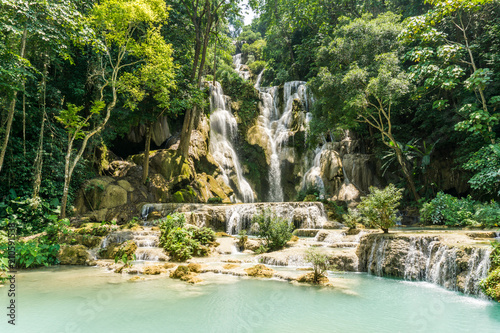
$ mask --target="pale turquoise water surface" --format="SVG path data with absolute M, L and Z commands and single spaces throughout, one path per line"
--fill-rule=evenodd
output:
M 14 330 L 6 322 L 7 289 L 1 287 L 0 292 L 2 312 L 0 326 L 0 332 L 24 332 L 28 333 L 61 332 L 329 332 L 500 332 L 500 305 L 493 302 L 465 296 L 425 283 L 380 278 L 362 274 L 334 274 L 341 280 L 335 280 L 342 288 L 324 288 L 297 286 L 281 281 L 258 280 L 218 275 L 204 277 L 209 283 L 195 286 L 167 278 L 137 282 L 128 282 L 127 277 L 105 272 L 98 268 L 67 268 L 61 267 L 26 272 L 18 276 L 17 324 Z

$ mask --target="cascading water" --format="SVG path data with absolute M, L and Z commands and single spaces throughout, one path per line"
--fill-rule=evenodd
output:
M 249 79 L 251 75 L 249 71 L 247 70 L 243 70 L 242 67 L 242 55 L 241 53 L 234 56 L 233 57 L 233 66 L 234 66 L 236 71 L 244 80 L 248 80 Z
M 307 187 L 312 186 L 318 190 L 320 195 L 324 197 L 325 193 L 325 186 L 322 178 L 321 161 L 322 155 L 325 150 L 326 146 L 327 145 L 323 145 L 322 148 L 316 148 L 315 152 L 315 156 L 311 167 L 307 171 L 304 175 L 301 185 L 302 190 L 305 190 Z
M 272 204 L 272 210 L 273 214 L 288 221 L 289 225 L 293 223 L 297 228 L 322 228 L 326 220 L 326 216 L 323 205 L 319 203 L 295 202 L 297 203 L 288 203 Z M 260 214 L 269 206 L 262 203 L 260 204 L 245 204 L 235 205 L 227 208 L 226 213 L 226 232 L 229 234 L 238 234 L 241 229 L 252 229 L 252 221 L 255 215 Z
M 467 294 L 480 294 L 479 283 L 482 279 L 486 278 L 490 264 L 490 248 L 476 247 L 466 250 L 443 243 L 437 236 L 412 236 L 408 238 L 386 238 L 378 236 L 373 239 L 364 238 L 360 245 L 359 251 L 360 257 L 360 270 L 380 276 L 387 275 L 398 276 L 411 281 L 425 281 L 437 284 L 451 290 L 459 290 Z
M 159 241 L 160 231 L 155 231 L 150 227 L 144 227 L 143 231 L 135 231 L 133 235 L 133 240 L 136 244 L 137 248 L 135 252 L 136 256 L 136 260 L 151 261 L 166 261 L 168 258 L 164 253 L 162 248 L 158 247 Z
M 210 119 L 210 145 L 209 149 L 220 169 L 225 183 L 229 186 L 233 183 L 243 202 L 254 202 L 254 192 L 249 184 L 243 176 L 242 168 L 235 150 L 232 143 L 237 135 L 237 123 L 235 118 L 226 106 L 226 97 L 223 93 L 220 83 L 216 82 L 215 86 L 210 85 L 210 90 L 211 94 L 210 103 L 211 112 Z
M 301 81 L 286 82 L 284 86 L 283 102 L 284 108 L 282 113 L 280 110 L 280 104 L 278 91 L 278 87 L 264 88 L 256 87 L 260 90 L 261 106 L 261 116 L 259 120 L 262 127 L 266 129 L 265 132 L 268 137 L 270 152 L 270 163 L 269 178 L 270 186 L 269 201 L 274 202 L 282 202 L 284 199 L 283 190 L 281 182 L 281 167 L 282 161 L 286 159 L 288 154 L 293 154 L 293 150 L 283 148 L 287 145 L 289 139 L 292 134 L 293 102 L 296 99 L 300 100 L 308 110 L 310 102 L 307 91 L 305 82 Z

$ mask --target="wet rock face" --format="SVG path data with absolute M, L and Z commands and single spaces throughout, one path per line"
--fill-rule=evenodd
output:
M 229 205 L 180 204 L 148 204 L 143 206 L 143 212 L 159 211 L 163 216 L 176 212 L 185 214 L 186 222 L 201 227 L 209 227 L 215 230 L 221 231 L 225 231 L 229 234 L 237 234 L 241 229 L 252 229 L 252 220 L 254 216 L 261 213 L 266 209 L 270 209 L 278 216 L 286 219 L 290 224 L 294 224 L 295 228 L 321 228 L 328 223 L 322 202 L 285 202 L 283 203 L 253 203 Z
M 471 294 L 480 294 L 479 282 L 486 277 L 489 267 L 489 256 L 490 252 L 488 248 L 469 245 L 466 237 L 454 240 L 452 244 L 441 236 L 425 235 L 426 236 L 369 234 L 363 237 L 357 250 L 357 255 L 359 259 L 359 270 L 381 276 L 392 276 L 412 280 L 426 281 L 434 283 L 449 289 Z

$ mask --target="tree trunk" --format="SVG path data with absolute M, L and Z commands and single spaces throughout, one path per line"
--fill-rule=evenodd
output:
M 213 77 L 213 81 L 212 83 L 214 87 L 215 85 L 216 80 L 216 76 L 217 58 L 217 29 L 216 32 L 215 40 L 214 53 L 214 69 L 213 67 L 214 73 Z
M 38 197 L 41 184 L 41 178 L 43 163 L 43 154 L 44 132 L 44 126 L 46 119 L 46 88 L 47 66 L 47 62 L 44 62 L 44 69 L 42 81 L 43 96 L 42 103 L 42 107 L 43 111 L 42 116 L 42 121 L 40 131 L 39 144 L 35 161 L 35 172 L 33 192 L 33 196 L 34 202 L 37 202 Z M 24 122 L 23 124 L 23 133 L 24 131 Z
M 68 146 L 65 158 L 65 171 L 63 191 L 63 195 L 61 201 L 61 206 L 60 217 L 61 219 L 66 217 L 66 213 L 67 199 L 69 191 L 69 186 L 71 179 L 70 167 L 71 161 L 71 154 L 73 142 L 73 140 L 69 134 L 68 139 Z
M 414 197 L 417 202 L 421 199 L 417 192 L 415 186 L 411 172 L 409 171 L 405 162 L 403 154 L 401 150 L 393 139 L 391 138 L 395 145 L 396 146 L 392 147 L 395 151 L 398 162 L 400 165 L 402 169 L 404 175 L 408 182 L 408 184 L 412 193 Z
M 384 234 L 388 234 L 389 233 L 389 229 L 387 228 L 381 228 Z
M 1 172 L 9 140 L 10 133 L 12 125 L 15 109 L 17 98 L 17 91 L 14 91 L 12 99 L 9 108 L 5 133 L 4 141 L 2 145 L 2 148 L 0 152 L 0 172 Z M 27 34 L 27 29 L 25 28 L 22 35 L 21 44 L 20 57 L 24 59 Z
M 151 134 L 152 136 L 151 130 L 151 126 L 149 123 L 146 128 L 145 145 L 145 153 L 144 157 L 143 168 L 142 183 L 145 185 L 148 179 L 149 169 L 149 158 L 150 150 Z

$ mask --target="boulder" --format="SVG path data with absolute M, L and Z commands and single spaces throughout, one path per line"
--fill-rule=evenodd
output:
M 62 265 L 81 265 L 90 264 L 92 260 L 90 254 L 87 250 L 85 246 L 81 245 L 63 245 L 60 249 L 57 256 L 58 259 Z
M 245 269 L 245 272 L 247 272 L 248 276 L 257 277 L 271 278 L 274 274 L 275 272 L 276 271 L 263 265 L 259 264 L 252 267 Z

